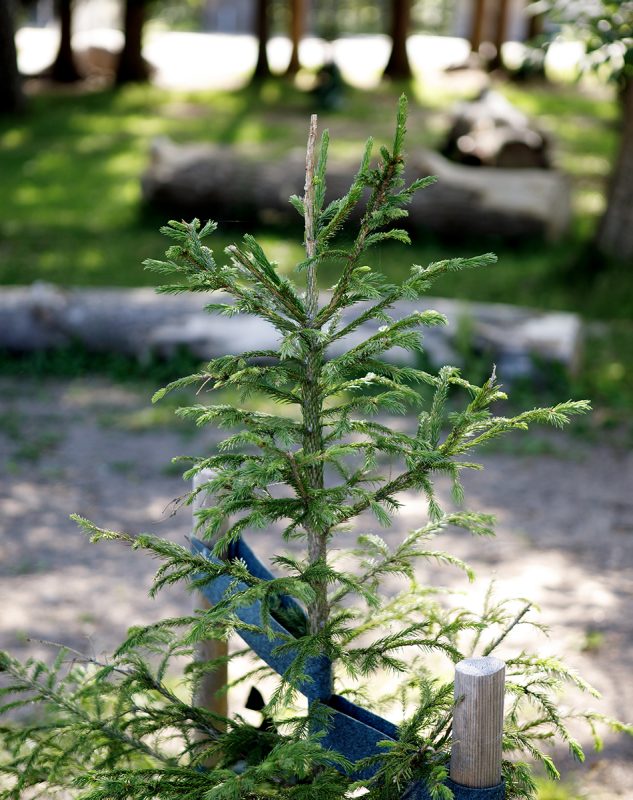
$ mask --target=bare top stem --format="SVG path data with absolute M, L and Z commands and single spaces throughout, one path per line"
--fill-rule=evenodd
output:
M 315 152 L 317 129 L 317 114 L 311 115 L 307 146 L 306 159 L 304 206 L 305 232 L 305 246 L 308 259 L 313 259 L 316 254 L 316 246 L 314 225 L 315 197 L 314 177 L 315 173 Z M 310 263 L 307 269 L 307 283 L 306 302 L 308 317 L 312 321 L 316 315 L 318 308 L 318 290 L 316 282 L 316 263 Z
M 311 115 L 306 157 L 305 191 L 304 198 L 305 246 L 308 259 L 306 296 L 307 327 L 313 326 L 318 310 L 318 290 L 316 276 L 316 259 L 317 249 L 315 237 L 316 193 L 315 181 L 316 159 L 315 151 L 317 130 L 317 115 Z M 318 456 L 322 451 L 322 399 L 319 384 L 322 356 L 318 343 L 310 338 L 305 359 L 305 378 L 302 407 L 304 427 L 303 451 L 310 456 Z M 307 605 L 310 629 L 313 634 L 319 633 L 327 623 L 328 615 L 327 583 L 322 578 L 313 582 L 315 600 Z M 327 531 L 313 522 L 307 513 L 306 529 L 309 564 L 314 565 L 327 560 Z M 308 498 L 311 490 L 321 490 L 323 486 L 323 463 L 319 458 L 307 469 Z

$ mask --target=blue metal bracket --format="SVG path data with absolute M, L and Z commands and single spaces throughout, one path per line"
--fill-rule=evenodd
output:
M 308 698 L 309 702 L 319 701 L 331 711 L 328 728 L 321 742 L 323 747 L 340 753 L 353 763 L 385 752 L 380 743 L 396 742 L 398 730 L 396 725 L 332 692 L 332 663 L 325 655 L 308 659 L 305 666 L 307 680 L 297 686 L 298 690 Z M 280 653 L 280 646 L 293 640 L 293 635 L 277 620 L 273 618 L 267 621 L 270 635 L 247 628 L 239 631 L 239 635 L 260 658 L 283 677 L 295 658 L 286 647 Z M 245 583 L 236 581 L 229 576 L 223 575 L 207 582 L 200 590 L 211 605 L 216 605 L 230 593 L 236 594 L 249 588 Z M 225 558 L 242 560 L 254 577 L 264 580 L 275 578 L 240 537 L 230 548 Z M 455 800 L 504 800 L 505 794 L 504 783 L 486 790 L 464 787 L 447 780 L 446 785 L 453 791 Z M 245 625 L 261 627 L 263 623 L 260 601 L 238 607 L 235 613 Z M 426 786 L 415 782 L 403 793 L 403 800 L 430 800 Z M 218 565 L 222 563 L 202 540 L 192 538 L 192 550 Z M 292 598 L 285 596 L 280 599 L 282 607 L 292 611 L 293 616 L 303 616 L 303 610 Z M 377 765 L 353 772 L 353 779 L 369 779 L 377 772 Z

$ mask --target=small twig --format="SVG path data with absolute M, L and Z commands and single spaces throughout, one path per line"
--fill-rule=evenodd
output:
M 290 316 L 292 320 L 297 321 L 297 309 L 294 303 L 282 294 L 272 281 L 268 279 L 251 259 L 235 245 L 230 245 L 227 250 L 255 279 L 265 286 L 276 299 L 283 308 Z
M 296 460 L 293 454 L 289 452 L 280 451 L 290 463 L 292 473 L 295 480 L 297 489 L 307 509 L 310 499 L 300 474 Z
M 200 386 L 197 390 L 196 392 L 196 396 L 200 394 L 205 388 L 210 381 L 214 379 L 214 376 L 210 375 L 202 382 Z
M 74 648 L 64 644 L 44 639 L 32 638 L 28 638 L 27 641 L 64 650 L 76 657 L 72 662 L 87 663 L 92 664 L 101 668 L 109 668 L 123 675 L 129 676 L 133 673 L 123 669 L 101 661 Z
M 483 654 L 484 656 L 488 656 L 509 634 L 521 621 L 526 614 L 531 610 L 532 604 L 528 602 L 521 610 L 512 621 L 500 634 L 497 638 L 484 649 Z
M 185 505 L 190 494 L 186 493 L 171 500 L 169 502 L 164 508 L 161 514 L 162 519 L 157 520 L 154 522 L 164 522 L 174 517 L 178 513 L 179 509 Z M 169 511 L 170 507 L 174 510 Z M 165 517 L 166 513 L 170 516 Z

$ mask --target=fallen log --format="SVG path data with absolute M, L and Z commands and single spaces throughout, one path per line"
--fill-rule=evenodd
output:
M 490 235 L 511 238 L 539 236 L 557 240 L 566 230 L 570 219 L 570 195 L 568 181 L 558 172 L 541 169 L 473 168 L 454 163 L 434 152 L 420 149 L 410 155 L 406 178 L 410 180 L 428 175 L 438 176 L 437 184 L 416 194 L 409 208 L 409 224 L 411 228 L 424 229 L 447 236 Z M 171 216 L 211 218 L 286 223 L 298 220 L 297 214 L 288 201 L 289 195 L 302 193 L 305 155 L 299 151 L 290 152 L 282 159 L 265 159 L 245 150 L 232 147 L 206 144 L 178 144 L 161 137 L 153 142 L 149 165 L 141 180 L 144 201 Z M 354 162 L 333 160 L 328 166 L 328 194 L 330 199 L 346 192 L 357 167 Z M 362 213 L 362 203 L 356 213 Z
M 453 114 L 453 121 L 445 143 L 441 150 L 442 154 L 452 161 L 469 166 L 492 167 L 507 169 L 541 169 L 546 170 L 551 168 L 550 146 L 547 138 L 521 111 L 516 108 L 500 93 L 486 89 L 476 101 L 458 103 Z
M 151 358 L 168 359 L 184 350 L 202 361 L 227 353 L 241 353 L 249 342 L 257 339 L 262 349 L 278 349 L 278 333 L 265 321 L 242 315 L 227 317 L 204 313 L 203 306 L 210 300 L 199 295 L 158 295 L 151 289 L 81 289 L 65 290 L 37 283 L 31 287 L 5 287 L 0 295 L 0 352 L 24 353 L 79 345 L 94 353 L 119 353 L 145 362 Z M 424 347 L 429 361 L 437 367 L 450 362 L 460 367 L 463 358 L 455 343 L 466 322 L 473 350 L 484 353 L 492 365 L 494 361 L 505 380 L 532 373 L 534 361 L 557 362 L 574 371 L 580 354 L 582 327 L 577 315 L 560 312 L 544 312 L 501 304 L 472 303 L 441 298 L 425 298 L 424 307 L 434 308 L 447 317 L 449 325 L 425 330 Z M 327 349 L 332 356 L 372 334 L 378 324 L 373 320 Z M 393 310 L 394 318 L 405 316 L 420 307 L 419 303 L 400 301 Z M 392 360 L 416 364 L 416 354 L 398 349 L 386 355 Z M 357 308 L 348 311 L 348 317 L 359 312 Z

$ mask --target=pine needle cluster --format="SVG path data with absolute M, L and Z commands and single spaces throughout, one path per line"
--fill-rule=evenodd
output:
M 239 558 L 213 561 L 165 539 L 105 530 L 82 518 L 76 520 L 94 541 L 108 539 L 151 553 L 161 561 L 151 592 L 185 581 L 192 589 L 223 575 L 240 587 L 212 608 L 132 630 L 113 656 L 102 662 L 63 648 L 52 665 L 1 655 L 3 711 L 9 718 L 0 730 L 0 798 L 8 800 L 67 792 L 84 800 L 256 800 L 340 800 L 362 786 L 369 800 L 396 800 L 413 779 L 425 780 L 433 798 L 448 800 L 452 793 L 443 783 L 448 773 L 453 692 L 450 667 L 442 678 L 429 670 L 428 654 L 442 657 L 448 666 L 469 655 L 495 653 L 516 627 L 530 621 L 530 603 L 488 601 L 481 613 L 451 607 L 439 591 L 417 583 L 415 564 L 424 559 L 470 571 L 458 558 L 437 549 L 432 541 L 450 526 L 480 537 L 492 535 L 492 518 L 483 514 L 442 509 L 434 491 L 435 476 L 448 475 L 457 504 L 463 502 L 462 471 L 479 468 L 471 453 L 490 440 L 534 424 L 565 425 L 573 415 L 588 411 L 587 402 L 570 401 L 505 417 L 497 413 L 505 397 L 494 372 L 481 387 L 468 382 L 455 367 L 445 366 L 436 374 L 384 360 L 393 347 L 419 353 L 424 328 L 447 323 L 442 315 L 429 309 L 397 316 L 398 300 L 420 300 L 440 275 L 493 264 L 492 254 L 413 267 L 403 283 L 394 284 L 364 262 L 368 250 L 386 239 L 410 241 L 401 224 L 413 194 L 431 184 L 431 178 L 404 183 L 405 99 L 400 100 L 392 148 L 381 147 L 379 164 L 373 164 L 371 139 L 347 195 L 326 204 L 327 131 L 317 148 L 314 122 L 308 145 L 305 195 L 290 200 L 305 221 L 305 260 L 297 266 L 301 288 L 282 274 L 251 235 L 217 259 L 205 242 L 217 226 L 172 221 L 162 232 L 172 240 L 164 261 L 149 260 L 146 266 L 177 279 L 160 291 L 223 292 L 207 309 L 227 315 L 254 315 L 267 321 L 279 333 L 279 347 L 222 356 L 158 392 L 155 399 L 187 385 L 212 393 L 225 388 L 273 400 L 280 412 L 264 413 L 221 403 L 199 404 L 180 409 L 181 416 L 230 431 L 213 454 L 193 458 L 184 478 L 208 475 L 195 492 L 209 493 L 215 501 L 198 512 L 198 533 L 220 558 L 242 534 L 279 531 L 280 545 L 272 562 L 278 578 L 258 579 Z M 557 661 L 521 652 L 508 660 L 504 774 L 508 798 L 533 798 L 531 770 L 521 758 L 540 761 L 554 778 L 557 770 L 544 747 L 552 739 L 564 740 L 578 759 L 584 757 L 567 724 L 569 716 L 582 716 L 594 730 L 599 721 L 631 733 L 628 727 L 589 712 L 565 715 L 556 700 L 564 684 L 593 692 L 576 674 Z M 281 618 L 292 635 L 277 648 L 292 653 L 292 661 L 263 710 L 268 723 L 256 728 L 237 715 L 224 719 L 190 700 L 197 683 L 218 664 L 192 659 L 198 641 L 228 637 L 245 629 L 238 611 L 256 600 L 262 604 L 259 631 L 270 636 L 272 620 Z M 308 659 L 326 655 L 334 665 L 335 690 L 373 711 L 401 708 L 398 740 L 373 759 L 374 777 L 361 780 L 342 756 L 321 746 L 328 711 L 318 703 L 302 707 L 299 689 L 305 682 Z M 429 514 L 394 546 L 376 533 L 369 515 L 381 526 L 389 526 L 406 490 L 425 498 Z M 340 262 L 340 276 L 327 294 L 319 295 L 317 271 L 324 260 Z M 409 434 L 391 426 L 388 415 L 415 413 L 417 422 Z M 357 522 L 357 545 L 343 555 L 339 540 Z M 184 659 L 189 665 L 177 689 L 168 668 Z M 363 210 L 351 241 L 342 229 L 358 206 Z M 271 671 L 260 663 L 239 680 L 253 680 Z M 377 675 L 392 675 L 389 692 L 375 691 Z M 386 578 L 401 580 L 401 591 L 390 595 L 383 590 Z M 286 597 L 294 598 L 306 613 L 289 614 Z M 359 332 L 372 321 L 375 329 L 359 341 Z

